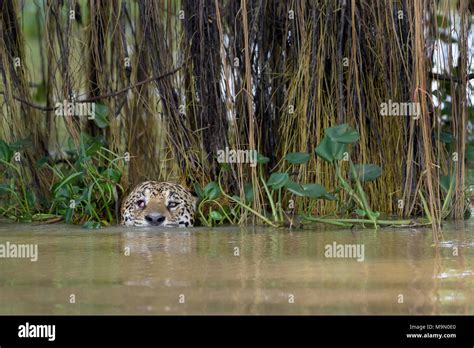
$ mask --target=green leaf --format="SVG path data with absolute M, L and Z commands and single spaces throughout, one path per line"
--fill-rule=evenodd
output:
M 119 170 L 111 168 L 108 168 L 102 172 L 102 175 L 106 177 L 108 179 L 114 182 L 114 183 L 118 183 L 120 181 L 121 177 L 121 173 Z
M 264 156 L 259 153 L 257 155 L 257 162 L 261 164 L 265 164 L 269 162 L 270 159 L 269 158 Z
M 104 128 L 108 126 L 108 121 L 107 117 L 108 113 L 108 109 L 106 105 L 98 103 L 96 103 L 95 106 L 95 111 L 93 120 L 96 125 L 100 128 Z
M 289 177 L 288 173 L 284 173 L 276 172 L 274 174 L 273 172 L 267 182 L 267 186 L 268 186 L 274 189 L 278 189 L 282 188 L 286 184 L 289 179 Z
M 359 139 L 359 135 L 357 131 L 353 128 L 347 124 L 343 124 L 332 127 L 325 129 L 325 134 L 333 141 L 338 143 L 351 144 L 357 142 Z
M 232 198 L 233 199 L 239 202 L 241 202 L 240 196 L 236 195 L 233 195 Z
M 74 180 L 75 180 L 80 176 L 84 174 L 81 172 L 77 172 L 72 174 L 60 182 L 54 189 L 54 193 L 55 193 L 62 187 L 69 184 L 72 184 Z
M 356 208 L 355 212 L 357 215 L 363 217 L 367 215 L 367 212 L 365 210 L 357 209 Z
M 304 195 L 310 198 L 323 198 L 327 192 L 325 188 L 322 185 L 314 183 L 309 183 L 311 184 L 303 184 L 301 185 L 304 191 Z
M 34 206 L 36 202 L 36 196 L 34 192 L 35 191 L 30 190 L 26 192 L 26 199 L 28 202 L 29 207 L 34 207 Z
M 102 142 L 99 140 L 94 140 L 88 145 L 85 151 L 85 157 L 92 156 L 103 146 Z
M 343 144 L 332 141 L 329 137 L 324 137 L 321 142 L 317 146 L 315 151 L 318 156 L 325 160 L 329 162 L 333 162 L 336 160 L 341 160 L 343 157 L 345 152 L 347 152 L 347 144 Z
M 213 200 L 219 197 L 221 193 L 218 183 L 214 181 L 213 181 L 209 183 L 204 187 L 204 193 L 207 198 L 211 200 Z
M 310 156 L 308 153 L 300 152 L 291 152 L 286 155 L 285 158 L 287 161 L 293 164 L 301 164 L 309 162 Z
M 67 224 L 71 223 L 73 215 L 74 215 L 74 209 L 70 208 L 67 208 L 66 210 L 65 217 L 65 221 Z
M 374 164 L 361 164 L 363 165 L 355 164 L 354 167 L 356 171 L 358 177 L 361 182 L 366 182 L 376 180 L 381 174 L 382 173 L 382 169 L 378 166 Z M 354 177 L 352 171 L 350 171 L 349 176 L 354 181 Z
M 0 160 L 7 161 L 5 162 L 10 162 L 12 157 L 13 157 L 13 152 L 9 145 L 4 141 L 2 140 L 0 140 Z
M 56 200 L 62 197 L 66 198 L 70 198 L 71 195 L 69 189 L 66 187 L 60 187 L 60 188 L 56 190 L 56 187 L 61 183 L 58 183 L 53 186 L 54 197 L 55 199 Z
M 220 213 L 217 211 L 211 211 L 210 213 L 210 217 L 211 219 L 216 221 L 220 221 L 224 219 L 224 216 Z
M 285 186 L 286 186 L 287 190 L 294 194 L 301 197 L 305 196 L 305 192 L 302 186 L 299 184 L 291 180 L 288 180 Z
M 202 188 L 198 182 L 195 182 L 193 185 L 194 191 L 200 200 L 201 199 L 205 196 L 205 195 Z

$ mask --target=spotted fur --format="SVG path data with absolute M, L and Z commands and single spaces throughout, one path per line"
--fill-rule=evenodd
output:
M 122 205 L 122 224 L 129 226 L 152 226 L 175 227 L 192 227 L 194 224 L 194 216 L 197 198 L 182 186 L 178 184 L 166 182 L 147 181 L 140 184 L 127 196 Z

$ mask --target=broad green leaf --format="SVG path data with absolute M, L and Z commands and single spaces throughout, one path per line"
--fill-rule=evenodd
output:
M 287 161 L 293 164 L 301 164 L 309 162 L 310 156 L 308 153 L 300 152 L 291 152 L 286 155 L 285 158 Z
M 363 217 L 367 215 L 367 212 L 364 210 L 360 209 L 356 209 L 355 212 L 357 215 Z
M 13 152 L 9 145 L 4 141 L 2 140 L 0 140 L 0 160 L 7 161 L 5 162 L 10 162 L 11 159 L 13 155 Z
M 109 168 L 102 172 L 102 175 L 106 177 L 108 179 L 114 182 L 114 183 L 118 183 L 120 181 L 121 177 L 121 173 L 119 170 L 111 168 Z
M 213 200 L 219 197 L 221 193 L 218 183 L 214 181 L 213 181 L 209 183 L 204 187 L 204 193 L 207 198 L 211 200 Z
M 332 127 L 325 129 L 325 134 L 333 141 L 338 143 L 351 144 L 357 142 L 359 139 L 359 135 L 357 131 L 353 128 L 347 124 L 343 124 Z
M 237 201 L 240 202 L 241 202 L 240 196 L 236 195 L 233 195 L 232 198 Z
M 268 186 L 274 189 L 278 189 L 282 188 L 286 184 L 289 179 L 289 177 L 288 173 L 284 173 L 276 172 L 274 174 L 273 172 L 267 182 Z
M 96 125 L 100 128 L 104 128 L 108 126 L 108 121 L 107 117 L 108 113 L 108 109 L 106 105 L 98 103 L 96 103 L 95 106 L 95 111 L 93 120 Z
M 212 220 L 219 221 L 223 220 L 224 217 L 220 212 L 216 211 L 211 211 L 210 213 L 210 217 Z
M 341 160 L 343 157 L 345 152 L 347 152 L 347 144 L 343 144 L 332 141 L 330 138 L 325 136 L 322 140 L 317 146 L 315 151 L 318 156 L 325 160 L 329 162 L 333 162 L 336 160 Z
M 269 158 L 264 156 L 259 153 L 257 155 L 257 162 L 261 164 L 263 164 L 268 163 L 270 159 Z
M 299 184 L 291 180 L 288 180 L 285 186 L 288 190 L 289 191 L 294 194 L 301 197 L 305 196 L 305 192 L 302 186 Z
M 303 184 L 301 185 L 304 191 L 305 196 L 309 197 L 310 198 L 322 198 L 327 192 L 325 188 L 322 185 L 314 183 L 309 183 L 311 184 Z
M 382 173 L 382 169 L 378 166 L 374 164 L 361 164 L 363 165 L 355 164 L 354 167 L 356 171 L 358 177 L 361 182 L 366 182 L 376 180 L 381 174 Z M 349 172 L 349 176 L 353 181 L 354 177 L 352 171 Z
M 309 183 L 311 184 L 302 184 L 303 191 L 305 196 L 314 199 L 319 199 L 334 200 L 338 199 L 332 194 L 327 192 L 325 188 L 322 185 Z

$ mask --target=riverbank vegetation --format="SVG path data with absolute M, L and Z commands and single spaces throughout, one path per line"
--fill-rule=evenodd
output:
M 121 199 L 132 186 L 144 180 L 173 181 L 186 185 L 200 196 L 197 215 L 202 225 L 264 223 L 276 226 L 299 226 L 306 223 L 323 222 L 341 226 L 430 225 L 436 242 L 441 236 L 442 220 L 467 218 L 474 166 L 473 107 L 474 72 L 473 7 L 469 1 L 373 1 L 369 3 L 340 0 L 304 1 L 257 0 L 253 1 L 172 0 L 150 1 L 88 1 L 4 0 L 0 2 L 0 213 L 8 218 L 25 221 L 81 223 L 90 228 L 117 223 Z M 258 151 L 257 164 L 219 162 L 217 152 L 224 149 Z

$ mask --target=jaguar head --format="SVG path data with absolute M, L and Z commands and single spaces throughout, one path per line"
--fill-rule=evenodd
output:
M 194 216 L 197 198 L 182 186 L 177 184 L 172 183 L 148 181 L 140 184 L 128 195 L 123 204 L 122 211 L 122 224 L 129 226 L 151 226 L 174 227 L 192 227 L 194 224 Z

